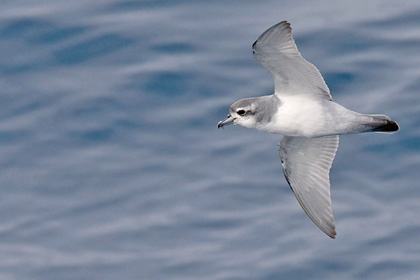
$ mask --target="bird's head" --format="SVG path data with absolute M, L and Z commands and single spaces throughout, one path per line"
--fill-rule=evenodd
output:
M 247 99 L 242 99 L 232 104 L 230 108 L 229 113 L 226 119 L 218 123 L 218 128 L 224 127 L 226 125 L 233 124 L 237 124 L 249 128 L 255 128 L 257 123 L 259 110 L 258 102 L 256 102 L 256 98 L 245 98 Z

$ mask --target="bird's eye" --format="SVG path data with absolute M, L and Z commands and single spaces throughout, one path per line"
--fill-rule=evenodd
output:
M 236 113 L 241 116 L 244 116 L 246 112 L 244 111 L 246 110 L 241 109 L 236 112 Z

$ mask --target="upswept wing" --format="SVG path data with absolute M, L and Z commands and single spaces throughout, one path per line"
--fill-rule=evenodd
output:
M 316 97 L 332 100 L 329 90 L 322 76 L 317 68 L 312 64 L 303 58 L 298 50 L 293 38 L 290 24 L 286 21 L 282 21 L 265 31 L 255 42 L 252 47 L 254 56 L 273 76 L 275 84 L 275 93 L 280 96 L 301 94 L 310 95 Z
M 332 238 L 335 238 L 336 233 L 335 229 L 334 218 L 332 213 L 330 191 L 329 172 L 339 144 L 339 136 L 330 136 L 314 138 L 296 137 L 284 136 L 279 144 L 279 152 L 285 177 L 289 184 L 302 208 L 314 223 L 325 233 Z

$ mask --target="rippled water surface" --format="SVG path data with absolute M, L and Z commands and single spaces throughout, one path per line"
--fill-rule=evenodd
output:
M 0 279 L 373 279 L 419 279 L 420 275 L 420 66 L 420 3 L 416 1 L 270 1 L 127 1 L 120 0 L 70 1 L 6 1 L 2 2 L 0 12 L 0 172 Z M 292 23 L 296 41 L 303 55 L 320 69 L 336 101 L 353 110 L 368 113 L 385 113 L 400 123 L 401 131 L 392 135 L 370 134 L 343 136 L 331 173 L 333 206 L 338 234 L 335 240 L 328 238 L 304 214 L 284 179 L 276 145 L 281 137 L 235 126 L 218 131 L 215 124 L 227 114 L 229 105 L 240 98 L 270 94 L 273 89 L 271 77 L 252 57 L 251 45 L 262 31 L 285 18 Z

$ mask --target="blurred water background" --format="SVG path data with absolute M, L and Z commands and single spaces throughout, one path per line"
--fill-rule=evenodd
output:
M 420 273 L 420 26 L 420 1 L 220 1 L 48 0 L 38 1 L 2 0 L 0 13 L 0 279 L 268 279 L 420 279 Z M 385 113 L 400 123 L 401 131 L 392 135 L 380 134 L 351 135 L 342 137 L 331 175 L 333 206 L 338 234 L 336 240 L 329 239 L 304 214 L 284 179 L 276 145 L 281 137 L 239 127 L 217 130 L 216 123 L 225 117 L 231 103 L 241 98 L 271 94 L 273 87 L 271 75 L 252 58 L 251 44 L 268 27 L 284 19 L 290 20 L 301 54 L 320 69 L 336 101 L 353 110 L 366 113 Z

